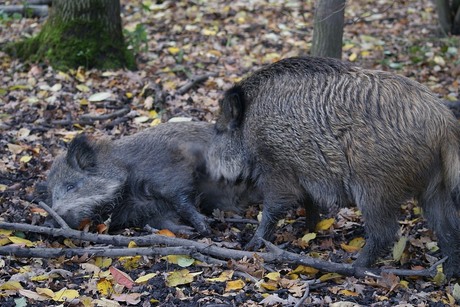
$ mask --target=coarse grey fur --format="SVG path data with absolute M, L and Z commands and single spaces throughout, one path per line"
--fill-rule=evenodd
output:
M 247 178 L 256 181 L 264 197 L 262 221 L 248 247 L 255 248 L 261 247 L 261 238 L 270 239 L 277 221 L 289 205 L 297 203 L 299 199 L 311 199 L 310 208 L 324 207 L 330 209 L 354 203 L 362 210 L 367 238 L 367 243 L 355 262 L 355 266 L 366 267 L 374 263 L 384 250 L 392 245 L 398 229 L 397 217 L 400 205 L 413 197 L 417 199 L 431 228 L 436 231 L 439 247 L 448 258 L 445 268 L 446 274 L 460 276 L 460 220 L 455 195 L 458 190 L 460 167 L 459 155 L 460 135 L 459 124 L 442 102 L 424 86 L 405 77 L 381 71 L 365 70 L 333 59 L 307 57 L 285 59 L 260 69 L 227 91 L 221 103 L 221 113 L 216 123 L 216 132 L 209 150 L 208 166 L 216 178 L 224 177 L 229 180 Z M 316 208 L 312 217 L 317 216 Z
M 70 144 L 67 152 L 56 158 L 49 173 L 47 184 L 52 201 L 52 208 L 73 228 L 78 228 L 81 221 L 85 219 L 95 220 L 101 222 L 111 214 L 110 229 L 115 230 L 121 228 L 133 226 L 141 227 L 147 224 L 156 228 L 167 228 L 175 232 L 190 233 L 191 228 L 179 223 L 180 219 L 189 223 L 200 233 L 204 235 L 209 234 L 210 230 L 205 218 L 197 209 L 199 205 L 204 206 L 205 211 L 212 211 L 213 207 L 224 210 L 244 207 L 251 197 L 251 191 L 241 184 L 229 185 L 225 183 L 212 180 L 206 170 L 205 154 L 213 133 L 213 124 L 201 122 L 189 122 L 187 123 L 169 123 L 150 128 L 136 134 L 112 141 L 107 139 L 91 140 L 83 135 L 77 136 Z

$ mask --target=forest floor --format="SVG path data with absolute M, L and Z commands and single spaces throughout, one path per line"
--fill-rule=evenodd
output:
M 137 57 L 138 71 L 106 71 L 78 69 L 65 72 L 57 71 L 43 63 L 23 63 L 0 51 L 0 222 L 42 225 L 47 214 L 37 203 L 44 198 L 41 189 L 54 158 L 76 134 L 83 131 L 92 135 L 119 138 L 171 119 L 210 121 L 215 119 L 221 94 L 243 77 L 264 65 L 283 58 L 308 54 L 312 38 L 314 1 L 267 1 L 263 0 L 207 1 L 122 1 L 122 15 L 126 37 Z M 379 277 L 358 278 L 323 272 L 293 263 L 264 262 L 259 256 L 221 262 L 171 255 L 150 256 L 100 257 L 89 253 L 79 256 L 64 253 L 59 258 L 0 256 L 0 305 L 5 306 L 48 305 L 113 306 L 129 304 L 143 306 L 271 306 L 294 305 L 300 301 L 309 306 L 435 306 L 454 305 L 460 294 L 459 280 L 445 281 L 441 272 L 434 277 L 406 277 L 389 274 Z M 378 1 L 347 1 L 343 59 L 366 68 L 384 70 L 404 75 L 425 85 L 445 100 L 459 100 L 460 72 L 460 37 L 439 37 L 435 8 L 430 0 Z M 360 213 L 354 208 L 345 208 L 335 216 L 325 216 L 317 232 L 308 234 L 302 226 L 304 211 L 292 209 L 278 225 L 275 243 L 286 250 L 340 263 L 350 263 L 364 241 Z M 402 238 L 376 266 L 409 269 L 428 268 L 442 258 L 433 234 L 428 228 L 417 206 L 410 202 L 400 209 L 400 234 Z M 42 248 L 82 248 L 108 247 L 103 244 L 16 230 L 0 230 L 0 248 L 21 247 L 31 250 Z M 248 241 L 254 231 L 254 224 L 214 222 L 212 239 L 216 245 L 238 249 Z M 46 20 L 14 17 L 0 14 L 0 45 L 36 34 Z M 257 207 L 242 214 L 244 218 L 257 219 Z M 209 238 L 192 236 L 184 238 L 209 244 Z M 128 229 L 123 235 L 147 234 L 138 229 Z M 197 77 L 206 75 L 207 79 L 184 88 Z M 6 1 L 6 4 L 18 4 L 22 1 Z

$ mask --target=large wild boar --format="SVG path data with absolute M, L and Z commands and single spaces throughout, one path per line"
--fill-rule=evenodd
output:
M 227 209 L 240 207 L 252 197 L 246 193 L 252 193 L 240 184 L 231 186 L 223 182 L 214 181 L 207 175 L 205 154 L 213 132 L 213 124 L 199 122 L 168 123 L 147 129 L 139 133 L 112 141 L 107 139 L 91 140 L 83 135 L 77 136 L 70 144 L 67 152 L 56 158 L 49 173 L 47 184 L 53 209 L 73 228 L 77 228 L 82 220 L 88 219 L 102 222 L 111 214 L 111 229 L 115 230 L 120 228 L 134 226 L 141 227 L 147 224 L 156 228 L 167 228 L 175 232 L 189 233 L 191 229 L 178 220 L 187 222 L 203 235 L 209 234 L 210 230 L 204 216 L 198 212 L 197 206 L 202 204 L 208 212 L 215 208 Z
M 398 229 L 397 219 L 400 205 L 413 197 L 417 199 L 431 228 L 436 232 L 439 246 L 448 258 L 445 269 L 447 275 L 460 275 L 460 229 L 459 206 L 454 199 L 459 181 L 460 169 L 459 153 L 460 133 L 458 122 L 440 100 L 424 86 L 407 78 L 386 72 L 366 70 L 332 59 L 307 57 L 285 59 L 260 69 L 228 90 L 221 102 L 221 113 L 216 123 L 216 131 L 208 154 L 208 166 L 217 178 L 223 177 L 229 180 L 251 179 L 256 181 L 264 197 L 262 221 L 248 247 L 257 248 L 261 246 L 261 238 L 270 239 L 277 221 L 289 205 L 297 203 L 299 199 L 312 199 L 312 206 L 331 208 L 354 203 L 363 212 L 367 242 L 353 266 L 368 267 L 387 248 L 391 246 Z

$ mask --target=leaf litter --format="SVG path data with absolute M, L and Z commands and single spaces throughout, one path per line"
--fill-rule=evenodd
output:
M 41 225 L 46 213 L 35 205 L 45 195 L 39 189 L 54 158 L 79 131 L 118 138 L 166 121 L 200 120 L 211 121 L 217 114 L 219 98 L 226 89 L 246 75 L 263 65 L 283 58 L 307 53 L 311 45 L 314 1 L 193 1 L 122 1 L 122 17 L 126 36 L 132 50 L 137 53 L 138 71 L 104 71 L 80 69 L 61 72 L 40 63 L 22 63 L 0 52 L 0 131 L 0 220 Z M 230 261 L 226 267 L 203 263 L 188 256 L 170 255 L 166 257 L 122 257 L 117 259 L 80 257 L 49 259 L 25 259 L 8 256 L 0 258 L 0 300 L 3 306 L 47 306 L 66 302 L 83 306 L 155 305 L 164 306 L 193 306 L 211 304 L 242 306 L 276 306 L 296 304 L 307 293 L 305 304 L 340 306 L 370 305 L 383 306 L 419 306 L 453 304 L 460 299 L 459 283 L 444 284 L 441 275 L 434 278 L 405 278 L 387 275 L 380 280 L 373 278 L 359 279 L 321 272 L 308 267 L 279 264 L 267 266 L 253 259 Z M 394 71 L 423 83 L 445 100 L 458 100 L 460 80 L 460 39 L 456 37 L 438 38 L 435 9 L 431 1 L 360 1 L 347 2 L 343 52 L 343 58 L 367 68 Z M 307 233 L 302 227 L 305 212 L 291 210 L 277 229 L 277 242 L 290 251 L 339 262 L 348 262 L 365 243 L 359 210 L 345 207 L 335 216 L 324 216 L 314 233 Z M 411 269 L 428 267 L 440 259 L 440 253 L 416 206 L 410 202 L 401 209 L 401 238 L 390 253 L 378 264 Z M 88 244 L 69 239 L 62 240 L 29 233 L 0 231 L 0 246 L 9 245 L 66 248 Z M 0 15 L 0 44 L 37 34 L 45 19 L 20 19 Z M 237 247 L 247 242 L 254 231 L 253 225 L 218 225 L 220 240 Z M 211 73 L 215 74 L 184 93 L 177 91 L 195 77 Z M 257 219 L 257 207 L 246 211 L 246 217 Z M 305 285 L 308 280 L 320 279 L 320 284 Z M 248 274 L 254 279 L 241 277 L 237 272 Z M 20 1 L 6 1 L 6 4 L 20 4 Z M 166 230 L 162 230 L 165 235 L 176 236 Z

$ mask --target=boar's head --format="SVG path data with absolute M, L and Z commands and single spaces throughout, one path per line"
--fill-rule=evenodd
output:
M 47 184 L 52 203 L 52 207 L 68 224 L 72 228 L 78 228 L 81 222 L 86 219 L 94 220 L 97 219 L 97 214 L 103 210 L 107 213 L 107 208 L 113 208 L 117 200 L 121 195 L 127 177 L 127 173 L 122 167 L 118 167 L 115 163 L 111 163 L 110 148 L 110 143 L 106 141 L 91 142 L 85 135 L 79 135 L 70 144 L 67 153 L 57 157 L 53 164 L 49 174 Z
M 220 102 L 220 107 L 221 113 L 216 122 L 214 135 L 209 148 L 207 157 L 207 161 L 210 174 L 215 179 L 224 179 L 233 182 L 238 180 L 247 178 L 250 174 L 250 160 L 244 143 L 243 132 L 244 117 L 246 105 L 243 90 L 238 86 L 236 86 L 227 91 L 224 97 Z

